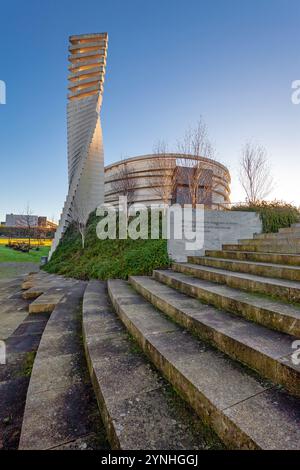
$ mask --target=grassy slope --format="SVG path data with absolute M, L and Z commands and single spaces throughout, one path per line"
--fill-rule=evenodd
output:
M 166 267 L 169 265 L 169 259 L 167 253 L 167 241 L 162 239 L 156 240 L 133 240 L 129 239 L 125 240 L 99 240 L 96 235 L 96 226 L 99 219 L 93 213 L 90 218 L 86 240 L 86 247 L 82 251 L 80 235 L 71 227 L 66 233 L 64 238 L 55 252 L 51 260 L 44 268 L 48 272 L 61 274 L 77 278 L 84 279 L 96 278 L 104 280 L 111 278 L 121 278 L 125 279 L 130 275 L 137 275 L 139 274 L 150 275 L 155 268 Z
M 47 255 L 49 251 L 49 247 L 41 247 L 39 251 L 30 251 L 30 253 L 24 253 L 13 250 L 2 245 L 0 245 L 0 262 L 39 262 L 41 257 L 43 256 L 47 256 Z

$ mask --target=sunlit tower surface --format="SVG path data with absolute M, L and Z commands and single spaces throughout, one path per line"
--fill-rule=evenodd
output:
M 68 98 L 67 111 L 68 155 L 68 193 L 49 255 L 49 260 L 57 247 L 63 234 L 74 217 L 74 211 L 84 214 L 86 218 L 96 207 L 104 202 L 104 159 L 100 111 L 102 102 L 108 40 L 108 33 L 96 33 L 70 36 L 69 54 Z

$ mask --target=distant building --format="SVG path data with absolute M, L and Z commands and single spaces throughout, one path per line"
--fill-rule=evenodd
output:
M 193 176 L 196 167 L 200 169 L 198 175 L 198 202 L 211 209 L 225 209 L 230 204 L 230 188 L 231 178 L 228 169 L 220 163 L 211 159 L 196 156 L 175 154 L 170 153 L 162 155 L 147 155 L 130 158 L 117 162 L 105 167 L 105 202 L 117 205 L 120 196 L 128 196 L 129 203 L 141 202 L 145 205 L 167 203 L 191 204 L 190 180 Z M 168 201 L 166 201 L 166 185 L 173 186 L 168 195 Z M 176 182 L 172 180 L 175 173 Z
M 45 228 L 54 229 L 58 226 L 56 224 L 47 220 L 47 217 L 43 216 L 32 215 L 16 214 L 7 214 L 6 219 L 5 226 L 7 227 L 18 228 L 27 227 L 29 226 L 33 228 Z

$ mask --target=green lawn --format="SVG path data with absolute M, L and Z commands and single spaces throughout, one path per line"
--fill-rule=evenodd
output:
M 4 245 L 0 245 L 0 262 L 39 262 L 41 257 L 43 256 L 47 256 L 49 251 L 50 247 L 42 247 L 37 251 L 33 250 L 28 253 L 22 253 L 6 247 Z

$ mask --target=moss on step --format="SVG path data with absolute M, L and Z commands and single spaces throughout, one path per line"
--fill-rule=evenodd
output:
M 26 353 L 23 365 L 19 373 L 20 376 L 25 377 L 30 377 L 32 372 L 34 361 L 36 356 L 36 352 L 35 351 L 31 351 Z

